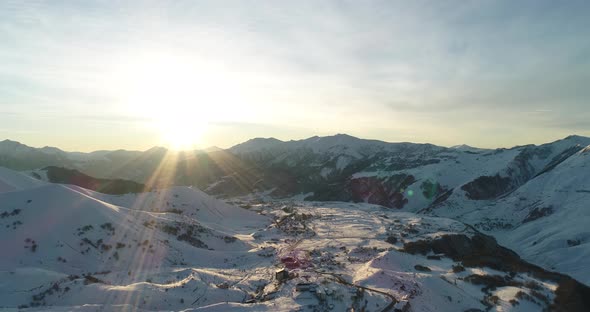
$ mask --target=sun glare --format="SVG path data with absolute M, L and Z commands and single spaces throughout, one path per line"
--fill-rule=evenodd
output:
M 162 143 L 174 149 L 187 149 L 202 147 L 201 139 L 211 123 L 222 119 L 224 112 L 230 111 L 240 103 L 236 86 L 230 74 L 186 61 L 175 55 L 158 55 L 154 54 L 137 58 L 126 66 L 122 76 L 124 83 L 125 102 L 130 114 L 146 119 L 151 127 L 155 127 L 159 134 Z

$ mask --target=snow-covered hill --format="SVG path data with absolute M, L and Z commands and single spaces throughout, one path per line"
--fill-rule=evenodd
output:
M 360 139 L 344 135 L 327 137 L 315 137 L 304 140 L 284 142 L 273 139 L 253 139 L 228 150 L 257 169 L 256 187 L 247 191 L 265 191 L 273 196 L 284 197 L 302 194 L 309 200 L 334 200 L 372 203 L 408 211 L 419 211 L 446 201 L 448 208 L 459 207 L 479 206 L 488 200 L 494 200 L 513 191 L 541 173 L 550 169 L 590 143 L 590 138 L 573 136 L 554 142 L 537 146 L 529 145 L 505 149 L 488 150 L 465 146 L 446 148 L 426 144 L 394 143 Z M 220 194 L 236 180 L 222 181 L 209 189 L 213 193 Z M 458 209 L 457 214 L 464 213 Z
M 143 200 L 158 194 L 114 196 L 100 194 L 73 186 L 43 183 L 3 168 L 0 174 L 0 180 L 5 185 L 19 186 L 0 193 L 0 249 L 3 255 L 0 259 L 0 305 L 5 307 L 100 304 L 129 304 L 150 310 L 186 308 L 189 303 L 181 304 L 181 298 L 193 293 L 196 287 L 208 288 L 209 284 L 192 277 L 202 275 L 215 281 L 216 270 L 233 269 L 240 264 L 254 263 L 259 257 L 251 242 L 251 235 L 268 224 L 267 218 L 223 203 L 209 197 L 201 192 L 185 188 L 174 188 L 167 190 L 176 199 L 172 205 L 180 204 L 176 209 L 153 211 L 153 205 L 144 205 Z M 244 294 L 239 291 L 211 289 L 203 304 L 229 300 L 241 300 Z M 182 206 L 183 200 L 190 200 L 191 206 Z M 33 183 L 22 183 L 29 180 Z
M 454 219 L 472 225 L 479 230 L 492 235 L 533 263 L 571 275 L 589 285 L 590 279 L 583 261 L 590 253 L 589 234 L 585 229 L 588 219 L 587 209 L 590 198 L 587 164 L 589 137 L 571 136 L 551 143 L 490 150 L 466 146 L 446 148 L 427 144 L 393 143 L 355 138 L 345 134 L 287 142 L 274 139 L 254 139 L 226 150 L 184 152 L 174 153 L 162 148 L 154 148 L 144 152 L 113 151 L 71 155 L 47 148 L 33 149 L 11 141 L 0 142 L 0 163 L 11 159 L 8 155 L 19 155 L 19 159 L 27 160 L 27 155 L 63 155 L 71 162 L 66 166 L 85 172 L 95 172 L 113 178 L 127 178 L 146 183 L 148 189 L 171 185 L 185 185 L 189 187 L 163 188 L 159 191 L 138 195 L 109 196 L 73 187 L 68 188 L 109 204 L 134 210 L 172 214 L 182 209 L 184 218 L 198 218 L 203 226 L 228 235 L 243 235 L 231 224 L 210 222 L 210 220 L 232 220 L 227 216 L 235 214 L 242 222 L 239 208 L 228 213 L 211 210 L 208 215 L 186 208 L 207 205 L 203 198 L 214 201 L 196 188 L 218 197 L 274 200 L 281 199 L 354 202 L 376 204 L 398 210 Z M 0 191 L 17 191 L 32 186 L 45 185 L 39 181 L 4 171 L 4 175 L 14 177 L 0 181 Z M 45 171 L 34 170 L 41 179 Z
M 27 175 L 2 167 L 0 167 L 0 193 L 15 191 L 23 190 L 39 186 L 46 185 L 44 182 Z
M 501 311 L 536 311 L 542 309 L 561 311 L 584 311 L 588 306 L 588 288 L 567 276 L 547 271 L 523 261 L 513 252 L 497 244 L 493 238 L 480 233 L 472 227 L 451 219 L 423 216 L 368 204 L 297 202 L 283 203 L 249 204 L 249 211 L 212 198 L 193 187 L 174 187 L 141 194 L 106 195 L 72 185 L 50 184 L 7 169 L 1 169 L 0 182 L 12 188 L 4 188 L 0 194 L 0 251 L 0 307 L 36 311 L 169 311 L 173 310 L 196 311 L 344 311 L 351 308 L 367 311 L 464 311 L 470 309 Z
M 590 283 L 590 274 L 587 269 L 587 260 L 590 255 L 590 232 L 587 227 L 590 222 L 590 147 L 585 147 L 556 165 L 552 166 L 507 195 L 492 201 L 487 201 L 478 207 L 466 202 L 453 204 L 460 208 L 453 209 L 443 205 L 432 210 L 433 214 L 451 216 L 473 225 L 496 236 L 501 242 L 518 251 L 529 261 L 573 276 L 586 283 Z
M 16 169 L 37 169 L 52 165 L 78 170 L 93 177 L 107 179 L 126 179 L 145 184 L 196 186 L 218 196 L 236 196 L 254 193 L 268 194 L 278 198 L 297 196 L 313 200 L 334 200 L 371 203 L 411 211 L 418 211 L 445 199 L 450 206 L 467 200 L 478 206 L 485 200 L 492 200 L 514 190 L 543 171 L 552 167 L 590 143 L 590 138 L 571 136 L 558 141 L 537 146 L 529 145 L 505 149 L 489 150 L 466 146 L 446 148 L 429 144 L 395 143 L 361 139 L 342 134 L 324 137 L 313 137 L 303 140 L 285 142 L 275 139 L 253 139 L 226 150 L 173 152 L 162 148 L 153 148 L 144 152 L 121 151 L 86 153 L 68 153 L 57 150 L 49 153 L 48 148 L 34 149 L 12 141 L 0 142 L 0 165 Z M 21 156 L 15 159 L 13 150 L 18 150 Z M 38 159 L 39 154 L 50 158 Z M 21 155 L 34 155 L 27 158 Z

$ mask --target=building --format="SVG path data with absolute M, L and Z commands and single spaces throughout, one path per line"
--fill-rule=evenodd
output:
M 289 276 L 289 272 L 285 269 L 280 269 L 275 272 L 275 277 L 277 281 L 282 282 L 288 280 Z

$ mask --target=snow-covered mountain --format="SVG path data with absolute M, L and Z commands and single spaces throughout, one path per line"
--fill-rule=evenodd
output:
M 400 190 L 413 182 L 410 176 L 396 174 L 377 179 L 370 177 L 356 177 L 355 175 L 365 171 L 376 172 L 390 172 L 417 167 L 439 162 L 440 156 L 448 149 L 430 144 L 398 143 L 390 143 L 373 140 L 365 140 L 342 134 L 326 137 L 313 137 L 305 140 L 282 142 L 275 139 L 254 139 L 227 150 L 255 168 L 259 176 L 257 189 L 270 190 L 272 195 L 280 196 L 300 194 L 308 194 L 308 200 L 322 200 L 361 201 L 393 207 L 401 207 L 405 205 L 403 195 Z M 210 191 L 221 193 L 228 183 L 218 185 Z
M 418 211 L 444 199 L 450 203 L 467 199 L 475 202 L 497 198 L 516 189 L 543 171 L 548 170 L 590 143 L 590 138 L 571 136 L 558 141 L 537 146 L 531 145 L 492 150 L 463 146 L 447 148 L 429 144 L 395 143 L 361 139 L 342 134 L 285 142 L 275 139 L 254 139 L 224 150 L 174 152 L 161 148 L 153 148 L 144 152 L 120 151 L 90 153 L 44 152 L 47 148 L 34 149 L 12 141 L 0 142 L 0 165 L 17 170 L 56 166 L 79 170 L 84 174 L 103 179 L 125 179 L 144 184 L 171 185 L 193 185 L 219 196 L 238 196 L 259 192 L 282 198 L 298 195 L 309 200 L 335 200 L 371 203 L 411 211 Z M 30 154 L 34 157 L 14 156 L 17 150 L 23 155 Z M 35 161 L 26 162 L 32 157 Z M 41 161 L 38 155 L 45 157 Z
M 191 187 L 171 187 L 138 194 L 107 195 L 72 185 L 47 183 L 32 177 L 30 172 L 22 173 L 0 168 L 0 308 L 36 311 L 343 311 L 351 309 L 363 311 L 536 311 L 544 309 L 555 311 L 587 311 L 590 289 L 568 276 L 548 271 L 520 259 L 516 253 L 499 245 L 493 237 L 482 234 L 473 227 L 452 219 L 419 215 L 370 204 L 302 202 L 243 203 L 244 209 L 225 203 Z
M 374 203 L 409 211 L 451 218 L 465 222 L 498 238 L 500 242 L 521 253 L 528 261 L 569 274 L 585 282 L 590 283 L 586 262 L 590 248 L 590 233 L 586 228 L 589 221 L 590 187 L 590 177 L 588 173 L 590 137 L 571 136 L 558 141 L 537 146 L 529 145 L 505 149 L 488 150 L 462 146 L 450 148 L 428 148 L 424 151 L 415 150 L 403 156 L 406 161 L 397 162 L 395 156 L 383 151 L 370 153 L 368 164 L 361 169 L 354 167 L 354 160 L 342 169 L 346 174 L 338 179 L 332 180 L 327 176 L 316 190 L 310 189 L 306 196 L 313 199 L 359 201 Z M 309 166 L 284 161 L 295 158 L 284 146 L 285 154 L 276 154 L 273 159 L 284 168 L 291 166 L 308 174 Z M 340 145 L 339 152 L 331 155 L 327 152 L 320 154 L 331 159 L 353 155 L 342 153 L 345 148 Z M 338 171 L 327 162 L 312 174 Z M 316 154 L 295 148 L 306 156 L 302 158 L 308 161 Z M 419 160 L 408 165 L 407 159 Z M 304 146 L 314 141 L 296 144 Z M 261 148 L 261 154 L 270 153 Z M 276 141 L 272 147 L 278 151 Z M 358 144 L 345 144 L 352 148 Z M 373 147 L 384 146 L 380 142 Z M 285 141 L 286 146 L 294 144 Z M 356 172 L 347 171 L 353 167 Z M 250 151 L 243 153 L 254 154 Z
M 455 200 L 477 202 L 484 200 L 492 200 L 513 191 L 541 173 L 549 170 L 589 144 L 590 138 L 571 136 L 558 141 L 537 146 L 533 145 L 520 146 L 508 149 L 487 150 L 464 146 L 445 148 L 427 144 L 393 143 L 359 139 L 345 135 L 338 135 L 330 137 L 318 137 L 297 141 L 282 142 L 275 139 L 255 139 L 233 147 L 228 151 L 253 165 L 259 174 L 258 189 L 269 190 L 271 195 L 282 196 L 304 194 L 311 200 L 337 200 L 372 203 L 412 211 L 418 211 L 445 201 L 452 204 Z M 220 183 L 210 191 L 220 193 L 230 183 Z
M 587 208 L 590 198 L 587 164 L 590 137 L 572 136 L 548 144 L 518 146 L 513 148 L 483 149 L 468 146 L 442 147 L 428 144 L 394 143 L 361 139 L 341 134 L 286 142 L 275 139 L 254 139 L 225 150 L 174 152 L 161 148 L 154 148 L 144 152 L 113 151 L 84 154 L 60 153 L 52 149 L 51 153 L 23 146 L 11 141 L 0 142 L 0 165 L 10 165 L 8 154 L 20 153 L 19 159 L 28 159 L 24 155 L 57 155 L 69 162 L 56 164 L 104 179 L 129 179 L 144 184 L 147 189 L 176 185 L 194 186 L 218 197 L 231 198 L 240 197 L 270 200 L 283 199 L 318 201 L 338 201 L 374 204 L 404 211 L 454 219 L 471 225 L 480 231 L 495 236 L 500 242 L 521 254 L 527 261 L 571 275 L 589 285 L 590 279 L 583 261 L 590 251 L 589 235 L 584 225 L 588 220 Z M 0 189 L 10 189 L 16 187 L 0 183 Z M 30 162 L 28 168 L 40 162 Z M 32 170 L 43 176 L 42 170 Z M 16 169 L 23 169 L 20 162 Z M 53 164 L 44 162 L 43 166 Z
M 234 271 L 237 265 L 252 263 L 260 257 L 250 242 L 252 233 L 265 228 L 269 222 L 266 217 L 229 205 L 211 198 L 199 191 L 185 187 L 170 188 L 156 193 L 130 194 L 118 196 L 101 194 L 75 186 L 45 183 L 3 168 L 0 173 L 2 185 L 7 186 L 0 195 L 0 248 L 3 252 L 0 262 L 0 307 L 17 307 L 60 306 L 78 306 L 98 304 L 108 306 L 133 306 L 148 310 L 177 309 L 191 306 L 189 301 L 200 287 L 208 292 L 207 298 L 203 298 L 202 305 L 230 300 L 242 300 L 244 293 L 237 290 L 227 290 L 210 286 L 217 278 L 218 270 Z
M 0 166 L 18 170 L 36 170 L 48 167 L 58 167 L 77 170 L 82 173 L 98 179 L 121 179 L 134 181 L 141 184 L 160 185 L 194 185 L 203 188 L 215 182 L 232 171 L 239 170 L 240 162 L 233 159 L 233 155 L 215 148 L 205 150 L 185 151 L 175 152 L 162 147 L 155 147 L 143 152 L 122 150 L 108 151 L 97 151 L 89 153 L 71 152 L 62 151 L 56 148 L 33 148 L 17 142 L 6 140 L 0 142 Z
M 466 222 L 497 237 L 501 242 L 521 253 L 527 260 L 549 268 L 570 274 L 589 284 L 590 278 L 585 259 L 590 258 L 590 232 L 587 226 L 590 222 L 590 147 L 571 149 L 557 156 L 549 155 L 551 161 L 547 164 L 541 164 L 536 167 L 536 176 L 511 192 L 496 199 L 479 201 L 474 201 L 464 198 L 451 196 L 448 200 L 429 209 L 430 214 L 450 217 Z M 561 160 L 558 164 L 555 159 Z

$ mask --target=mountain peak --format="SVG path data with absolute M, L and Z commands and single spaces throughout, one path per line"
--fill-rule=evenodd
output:
M 350 139 L 359 140 L 359 138 L 347 134 L 339 133 L 338 134 L 325 136 L 314 136 L 307 139 Z
M 547 144 L 554 144 L 556 143 L 561 144 L 565 144 L 569 145 L 573 144 L 575 145 L 579 145 L 583 147 L 590 145 L 590 137 L 588 137 L 577 135 L 570 135 L 560 140 L 554 141 L 556 142 L 546 143 Z
M 154 146 L 146 151 L 146 153 L 160 153 L 167 152 L 168 150 L 167 148 L 160 146 Z
M 258 137 L 251 139 L 245 142 L 245 143 L 252 142 L 270 142 L 280 143 L 284 142 L 280 140 L 273 137 L 264 138 L 262 137 Z
M 309 144 L 318 145 L 318 147 L 322 147 L 343 146 L 352 146 L 360 142 L 369 140 L 364 140 L 345 134 L 337 134 L 335 135 L 319 137 L 321 136 L 315 136 L 301 141 Z
M 264 138 L 258 137 L 259 138 L 254 138 L 242 143 L 233 146 L 229 148 L 232 152 L 241 153 L 247 153 L 258 150 L 263 149 L 267 149 L 277 145 L 286 143 L 282 141 L 272 137 L 268 138 Z
M 206 148 L 201 151 L 206 152 L 208 153 L 211 152 L 216 152 L 223 151 L 223 149 L 219 147 L 215 146 L 210 146 Z
M 479 148 L 475 147 L 465 144 L 460 144 L 462 145 L 456 145 L 449 148 L 460 151 L 469 152 L 476 152 L 485 151 L 486 149 Z
M 40 148 L 41 151 L 48 154 L 59 154 L 64 152 L 60 149 L 55 147 L 47 146 L 43 146 L 45 147 Z
M 4 144 L 17 145 L 25 145 L 21 143 L 20 142 L 11 140 L 10 139 L 6 139 L 2 141 L 1 140 L 0 144 Z
M 33 149 L 33 148 L 19 142 L 7 139 L 5 140 L 0 142 L 0 150 L 4 152 L 14 153 L 18 153 L 27 151 Z
M 339 133 L 335 135 L 333 135 L 333 137 L 342 138 L 358 139 L 360 138 L 356 137 L 343 133 Z
M 570 135 L 564 138 L 564 140 L 582 141 L 590 140 L 590 137 L 588 137 L 577 135 Z

